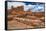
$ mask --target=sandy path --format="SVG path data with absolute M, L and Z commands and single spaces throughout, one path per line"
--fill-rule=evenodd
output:
M 23 23 L 12 20 L 13 21 L 8 21 L 8 29 L 21 29 L 24 28 L 22 29 L 27 28 L 33 28 L 33 26 L 30 26 Z

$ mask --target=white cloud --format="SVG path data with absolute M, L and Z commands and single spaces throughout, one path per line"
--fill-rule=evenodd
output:
M 17 7 L 18 6 L 25 5 L 25 3 L 17 2 L 8 2 L 8 9 L 12 8 L 10 7 L 12 6 Z

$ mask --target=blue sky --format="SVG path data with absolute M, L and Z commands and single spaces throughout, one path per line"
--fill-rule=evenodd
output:
M 11 7 L 12 6 L 16 7 L 19 6 L 23 5 L 24 6 L 24 10 L 27 11 L 30 9 L 32 12 L 43 12 L 44 10 L 44 4 L 40 3 L 42 4 L 30 2 L 8 2 L 8 6 L 7 4 L 9 10 Z

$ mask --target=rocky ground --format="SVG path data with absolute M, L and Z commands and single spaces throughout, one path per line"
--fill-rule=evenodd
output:
M 8 18 L 8 29 L 22 29 L 33 28 L 44 28 L 45 24 L 44 26 L 44 17 L 38 18 L 35 16 L 30 16 L 22 17 L 12 16 L 14 15 L 9 15 Z

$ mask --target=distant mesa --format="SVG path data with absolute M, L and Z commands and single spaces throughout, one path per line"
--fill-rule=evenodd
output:
M 11 6 L 11 10 L 10 10 L 9 14 L 14 14 L 12 15 L 18 14 L 22 15 L 26 14 L 29 15 L 27 14 L 32 14 L 31 10 L 25 11 L 24 10 L 24 6 L 20 6 L 16 7 Z M 8 9 L 8 11 L 9 11 L 9 10 Z
M 22 10 L 23 11 L 24 10 L 24 6 L 19 6 L 14 8 L 12 5 L 11 8 L 12 10 L 21 11 Z

